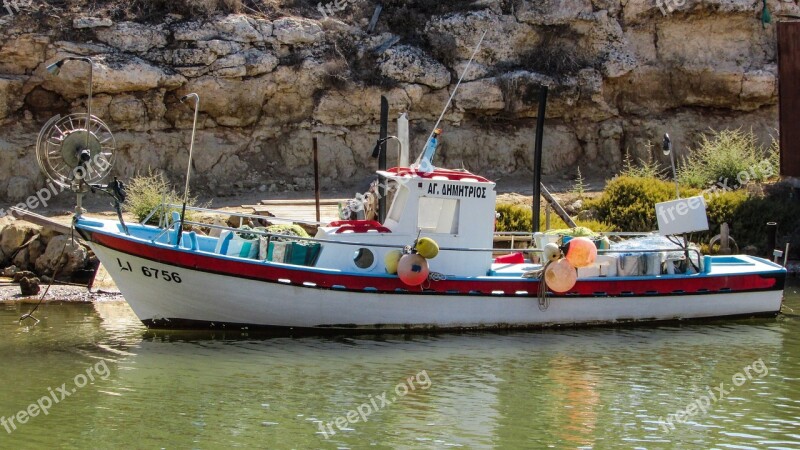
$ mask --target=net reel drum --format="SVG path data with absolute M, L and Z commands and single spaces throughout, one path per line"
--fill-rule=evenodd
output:
M 49 120 L 40 131 L 37 141 L 36 150 L 37 162 L 44 175 L 58 186 L 72 190 L 77 196 L 76 216 L 82 214 L 81 203 L 83 194 L 91 190 L 109 175 L 116 160 L 116 143 L 113 135 L 107 125 L 94 115 L 90 117 L 86 114 L 72 114 L 65 116 L 57 115 Z

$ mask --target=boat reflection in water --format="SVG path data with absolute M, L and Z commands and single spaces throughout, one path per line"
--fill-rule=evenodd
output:
M 501 447 L 538 446 L 552 443 L 570 447 L 590 447 L 627 440 L 664 446 L 666 443 L 741 442 L 741 437 L 728 437 L 722 432 L 763 423 L 771 423 L 770 433 L 781 434 L 792 420 L 782 425 L 775 399 L 799 397 L 778 380 L 798 364 L 786 361 L 781 321 L 774 318 L 679 327 L 552 330 L 542 332 L 367 336 L 359 337 L 267 338 L 239 333 L 147 330 L 136 323 L 136 317 L 121 304 L 96 306 L 102 328 L 115 337 L 115 348 L 129 356 L 118 356 L 112 391 L 120 395 L 103 397 L 110 415 L 98 417 L 94 434 L 108 438 L 105 426 L 123 419 L 123 414 L 145 417 L 152 413 L 152 399 L 171 399 L 159 404 L 159 414 L 174 418 L 171 430 L 149 429 L 152 443 L 195 437 L 202 444 L 263 442 L 266 445 L 320 446 L 325 440 L 319 428 L 385 392 L 392 402 L 368 417 L 368 422 L 347 423 L 346 432 L 332 426 L 337 433 L 326 440 L 340 445 L 357 446 L 371 441 L 390 446 L 431 445 L 431 446 Z M 683 408 L 711 386 L 730 384 L 731 376 L 761 358 L 770 369 L 769 378 L 754 379 L 741 387 L 741 392 L 714 405 L 713 413 L 694 417 L 694 424 L 680 424 L 667 434 L 657 420 Z M 431 380 L 431 389 L 418 389 L 401 398 L 393 388 L 424 369 Z M 797 402 L 777 399 L 796 412 Z M 143 432 L 147 422 L 133 426 Z

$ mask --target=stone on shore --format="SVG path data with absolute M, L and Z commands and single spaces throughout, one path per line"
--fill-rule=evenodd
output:
M 20 291 L 23 296 L 30 296 L 38 294 L 40 291 L 40 284 L 41 282 L 39 278 L 34 276 L 32 277 L 25 277 L 20 280 Z
M 72 240 L 69 236 L 63 235 L 51 238 L 43 254 L 36 260 L 35 265 L 36 271 L 41 274 L 55 275 L 56 279 L 67 279 L 79 269 L 83 269 L 86 264 L 87 253 L 86 249 L 77 242 Z

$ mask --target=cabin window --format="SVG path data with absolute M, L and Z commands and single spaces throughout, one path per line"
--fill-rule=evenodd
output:
M 361 269 L 368 269 L 372 267 L 375 263 L 375 259 L 374 255 L 372 251 L 366 248 L 360 248 L 354 252 L 353 262 L 356 266 Z
M 458 219 L 460 204 L 460 200 L 448 198 L 422 197 L 419 199 L 418 222 L 418 228 L 425 232 L 439 233 L 458 234 Z
M 409 189 L 402 185 L 399 185 L 395 198 L 392 204 L 387 218 L 395 222 L 399 222 L 404 209 L 409 193 Z

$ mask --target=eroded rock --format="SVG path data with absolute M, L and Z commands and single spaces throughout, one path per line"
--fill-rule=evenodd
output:
M 140 24 L 133 22 L 120 22 L 110 27 L 101 29 L 96 32 L 98 39 L 114 47 L 126 52 L 134 52 L 143 53 L 153 48 L 161 48 L 165 46 L 167 42 L 167 33 L 157 28 Z
M 288 17 L 283 17 L 272 22 L 272 33 L 279 42 L 290 45 L 307 44 L 313 43 L 322 39 L 323 35 L 322 29 L 317 21 L 302 18 Z
M 450 85 L 450 72 L 446 67 L 416 47 L 402 45 L 388 49 L 381 58 L 380 71 L 384 76 L 401 82 L 422 84 L 437 89 Z
M 35 261 L 35 266 L 37 273 L 54 275 L 58 278 L 69 278 L 75 271 L 83 268 L 86 264 L 87 252 L 77 241 L 73 241 L 69 236 L 60 235 L 55 237 L 50 240 L 43 254 Z

